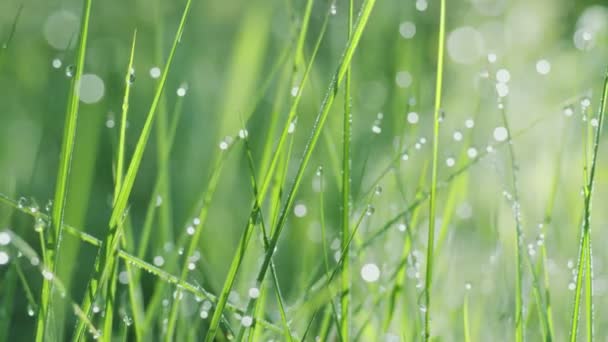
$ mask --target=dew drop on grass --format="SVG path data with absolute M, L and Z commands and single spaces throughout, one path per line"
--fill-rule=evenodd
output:
M 407 114 L 407 120 L 410 124 L 414 124 L 418 123 L 419 119 L 419 115 L 415 112 L 411 112 Z
M 42 272 L 42 276 L 47 280 L 53 280 L 54 276 L 54 275 L 51 271 L 44 269 Z
M 129 76 L 129 79 L 128 84 L 131 85 L 135 83 L 136 77 L 132 71 Z
M 115 122 L 113 118 L 112 117 L 108 117 L 105 124 L 107 128 L 111 128 L 110 129 L 115 127 Z
M 405 232 L 407 228 L 407 226 L 405 224 L 401 223 L 399 225 L 398 223 L 397 229 L 401 232 Z
M 539 74 L 543 75 L 547 75 L 550 71 L 551 70 L 551 66 L 550 62 L 544 59 L 540 59 L 542 60 L 537 61 L 536 66 L 536 70 Z
M 187 92 L 187 88 L 183 85 L 179 87 L 176 92 L 177 96 L 182 97 L 184 97 L 185 96 Z
M 299 86 L 293 86 L 291 90 L 291 95 L 292 97 L 296 97 L 298 94 L 299 90 Z
M 68 78 L 70 78 L 74 76 L 75 68 L 73 65 L 68 65 L 66 68 L 65 73 Z
M 34 226 L 34 230 L 37 232 L 43 232 L 46 227 L 46 222 L 40 217 L 38 217 L 35 222 Z
M 0 232 L 0 245 L 6 246 L 6 245 L 10 244 L 11 240 L 11 236 L 8 232 L 4 231 L 2 232 Z
M 571 259 L 567 261 L 567 266 L 570 270 L 571 269 L 575 266 L 574 265 L 573 259 L 572 261 Z
M 382 131 L 381 127 L 376 124 L 375 123 L 372 127 L 372 132 L 376 134 L 380 134 Z
M 28 303 L 27 310 L 27 314 L 29 317 L 33 317 L 35 313 L 35 311 L 33 307 L 29 304 Z
M 254 287 L 253 287 L 249 289 L 248 292 L 249 297 L 253 299 L 257 299 L 260 295 L 260 290 L 258 288 Z
M 296 126 L 296 120 L 294 119 L 289 125 L 288 130 L 288 134 L 290 134 L 294 133 Z
M 40 261 L 38 257 L 35 256 L 30 259 L 30 262 L 32 266 L 36 266 L 39 265 Z
M 446 165 L 449 167 L 453 167 L 455 164 L 455 159 L 452 157 L 448 157 L 446 160 Z
M 250 316 L 243 316 L 241 319 L 241 323 L 243 326 L 244 327 L 250 327 L 253 323 L 253 318 Z
M 187 234 L 190 235 L 194 235 L 195 231 L 195 228 L 192 226 L 188 226 L 186 229 Z
M 474 127 L 474 120 L 470 118 L 465 120 L 465 127 L 470 129 Z
M 494 139 L 499 142 L 505 141 L 508 137 L 508 132 L 506 128 L 502 126 L 501 126 L 494 128 L 493 135 Z
M 472 284 L 470 282 L 466 282 L 465 285 L 465 289 L 468 291 L 472 289 Z
M 316 172 L 316 175 L 320 177 L 321 176 L 323 175 L 323 167 L 321 166 L 319 166 Z
M 194 262 L 190 262 L 189 264 L 188 262 L 188 269 L 191 271 L 195 269 L 196 268 L 196 264 Z
M 412 83 L 412 78 L 411 74 L 407 71 L 400 71 L 398 72 L 397 72 L 395 80 L 397 85 L 401 88 L 405 88 L 409 87 Z
M 493 53 L 489 53 L 487 56 L 487 59 L 489 63 L 495 63 L 497 60 L 497 55 Z
M 294 208 L 294 213 L 296 217 L 302 218 L 302 217 L 306 216 L 307 212 L 307 208 L 305 204 L 299 203 L 300 204 L 296 204 Z
M 228 143 L 225 141 L 221 141 L 219 145 L 219 148 L 222 150 L 227 150 L 228 148 Z
M 119 274 L 118 279 L 121 284 L 125 285 L 129 283 L 129 274 L 125 271 L 121 271 Z
M 463 134 L 459 131 L 455 131 L 453 134 L 453 139 L 456 141 L 461 141 L 463 138 Z
M 422 12 L 426 10 L 428 6 L 428 4 L 426 0 L 416 0 L 416 4 L 415 5 L 417 10 Z
M 420 149 L 421 148 L 421 144 L 419 143 L 415 143 L 414 147 L 416 148 L 414 149 Z
M 498 83 L 506 83 L 510 81 L 511 75 L 510 77 L 510 73 L 507 69 L 501 68 L 496 73 L 496 79 Z
M 200 312 L 200 318 L 203 319 L 207 319 L 209 314 L 207 313 L 209 312 L 204 310 Z
M 572 291 L 574 291 L 576 287 L 575 283 L 574 282 L 570 282 L 568 285 L 568 289 Z
M 377 282 L 380 276 L 380 270 L 376 264 L 372 263 L 368 263 L 362 266 L 360 273 L 362 278 L 362 279 L 367 282 Z
M 416 33 L 416 26 L 413 22 L 405 21 L 407 22 L 402 22 L 399 26 L 399 32 L 402 37 L 406 39 L 410 39 L 414 37 Z
M 20 197 L 17 203 L 17 207 L 20 209 L 22 209 L 26 206 L 28 202 L 26 198 L 24 197 Z
M 0 265 L 6 265 L 10 260 L 10 256 L 4 251 L 0 251 Z
M 52 60 L 52 67 L 56 69 L 57 69 L 61 68 L 62 64 L 62 61 L 58 58 L 56 58 Z
M 383 190 L 382 186 L 378 185 L 379 186 L 376 186 L 375 190 L 375 194 L 377 195 L 381 195 L 383 191 Z
M 157 195 L 155 203 L 156 207 L 160 207 L 162 205 L 163 199 L 161 195 Z
M 93 313 L 98 313 L 102 310 L 101 309 L 96 303 L 92 308 Z
M 469 149 L 468 147 L 467 153 L 468 157 L 472 159 L 477 157 L 478 153 L 477 149 L 474 147 L 470 147 Z
M 240 129 L 238 133 L 239 138 L 244 139 L 248 137 L 248 130 L 246 129 Z
M 594 118 L 590 120 L 590 123 L 592 127 L 598 127 L 599 123 L 598 119 L 596 118 Z
M 409 155 L 407 153 L 403 153 L 401 157 L 401 160 L 406 161 L 409 159 Z
M 336 15 L 337 13 L 337 6 L 334 1 L 330 6 L 330 10 L 329 10 L 331 15 Z
M 590 98 L 585 96 L 585 97 L 582 98 L 580 103 L 581 105 L 584 109 L 589 107 L 591 105 L 591 101 Z
M 150 76 L 154 79 L 160 78 L 161 72 L 160 68 L 156 67 L 152 67 L 149 72 Z
M 563 112 L 565 116 L 569 117 L 573 115 L 574 113 L 574 108 L 570 105 L 565 107 L 564 106 Z

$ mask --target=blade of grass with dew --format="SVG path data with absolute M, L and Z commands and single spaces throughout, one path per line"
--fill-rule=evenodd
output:
M 100 260 L 96 264 L 102 268 L 97 270 L 98 274 L 90 283 L 89 293 L 85 297 L 83 306 L 84 312 L 88 315 L 92 300 L 95 298 L 101 287 L 105 286 L 104 281 L 98 281 L 107 277 L 109 269 L 114 265 L 115 257 L 114 251 L 116 250 L 121 235 L 120 226 L 127 204 L 143 155 L 155 116 L 157 106 L 159 102 L 175 52 L 184 28 L 186 20 L 191 4 L 191 0 L 188 0 L 186 4 L 164 69 L 159 82 L 145 123 L 143 128 L 118 196 L 115 201 L 112 212 L 109 225 L 109 233 L 106 239 L 106 246 Z M 83 320 L 80 320 L 77 326 L 74 337 L 81 338 L 84 328 Z
M 117 200 L 122 184 L 124 169 L 126 129 L 129 105 L 129 100 L 133 74 L 133 65 L 137 34 L 137 30 L 134 30 L 132 40 L 130 54 L 124 81 L 125 87 L 122 106 L 119 140 L 117 152 L 117 161 L 115 175 L 114 203 Z M 118 273 L 119 263 L 116 262 L 109 281 L 110 286 L 109 293 L 106 298 L 106 304 L 104 310 L 104 315 L 103 336 L 112 337 L 112 327 L 114 315 L 114 305 L 116 298 L 116 285 Z M 136 294 L 135 283 L 131 281 L 128 284 L 129 299 L 132 309 L 134 328 L 136 334 L 137 340 L 141 341 L 142 337 L 140 310 L 140 306 Z M 124 264 L 128 275 L 133 275 L 129 264 Z M 123 234 L 122 245 L 124 249 L 125 245 L 124 235 Z M 120 226 L 119 230 L 125 229 Z
M 441 109 L 441 96 L 443 77 L 444 49 L 445 41 L 445 14 L 446 0 L 440 0 L 439 32 L 437 56 L 437 66 L 435 96 L 433 123 L 433 146 L 430 195 L 429 202 L 429 221 L 428 230 L 427 253 L 426 272 L 424 288 L 424 307 L 425 311 L 424 328 L 424 340 L 429 342 L 431 334 L 430 317 L 431 309 L 430 305 L 431 301 L 432 278 L 434 259 L 434 240 L 437 180 L 438 168 L 439 132 L 439 117 Z
M 347 66 L 344 84 L 344 98 L 343 133 L 342 178 L 342 248 L 346 245 L 347 239 L 349 235 L 351 207 L 350 205 L 351 197 L 350 189 L 351 175 L 351 156 L 350 149 L 352 129 L 352 117 L 351 108 L 352 104 L 351 97 L 351 63 L 349 62 Z M 341 336 L 344 341 L 349 340 L 350 320 L 350 308 L 351 294 L 345 290 L 351 287 L 350 254 L 350 250 L 347 248 L 345 260 L 343 264 L 341 299 Z M 348 8 L 347 27 L 347 39 L 350 39 L 352 34 L 354 3 L 350 0 Z
M 523 260 L 522 251 L 523 235 L 521 219 L 521 213 L 517 171 L 517 166 L 513 144 L 507 144 L 508 152 L 508 157 L 511 169 L 511 185 L 513 193 L 513 213 L 515 221 L 515 243 L 516 267 L 515 271 L 516 275 L 515 282 L 515 339 L 518 342 L 523 341 L 524 337 L 523 310 L 523 293 L 522 287 L 523 273 L 522 266 Z M 507 118 L 505 105 L 500 110 L 503 123 L 507 133 L 507 140 L 511 140 L 511 129 Z
M 598 124 L 593 145 L 592 156 L 587 182 L 584 187 L 584 209 L 581 244 L 579 246 L 579 253 L 578 270 L 576 284 L 574 304 L 570 333 L 570 340 L 574 342 L 577 338 L 579 315 L 580 298 L 582 289 L 581 285 L 583 274 L 587 277 L 585 286 L 587 294 L 586 302 L 587 326 L 587 341 L 593 341 L 593 317 L 592 290 L 592 264 L 590 228 L 591 211 L 592 197 L 596 171 L 601 133 L 605 115 L 606 107 L 606 101 L 608 101 L 608 71 L 604 80 L 602 95 L 600 102 L 598 117 Z
M 76 59 L 76 68 L 74 76 L 70 84 L 69 94 L 59 162 L 59 167 L 55 186 L 54 203 L 51 220 L 52 230 L 48 237 L 47 243 L 49 247 L 44 263 L 46 268 L 51 272 L 56 273 L 56 266 L 55 257 L 61 247 L 62 231 L 70 170 L 75 141 L 79 105 L 78 90 L 80 80 L 83 74 L 84 63 L 88 38 L 88 31 L 92 0 L 85 0 L 82 13 L 79 44 Z M 46 339 L 46 333 L 52 312 L 53 283 L 44 277 L 41 294 L 36 326 L 36 342 L 40 342 Z

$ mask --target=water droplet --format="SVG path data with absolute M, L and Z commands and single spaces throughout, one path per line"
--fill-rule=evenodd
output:
M 417 0 L 415 5 L 417 10 L 422 12 L 426 10 L 428 6 L 428 4 L 426 0 Z
M 161 76 L 161 72 L 160 68 L 156 67 L 152 67 L 149 72 L 150 76 L 154 79 L 156 79 L 160 77 Z
M 132 71 L 129 76 L 128 84 L 131 85 L 135 83 L 136 77 L 134 73 Z
M 48 200 L 46 204 L 44 209 L 46 213 L 51 213 L 52 208 L 53 206 L 53 202 L 52 200 Z
M 446 165 L 449 167 L 453 167 L 455 164 L 455 159 L 452 157 L 448 157 L 446 160 Z
M 511 75 L 510 77 L 510 73 L 507 69 L 501 68 L 503 69 L 499 69 L 496 73 L 496 79 L 498 83 L 506 83 L 510 81 Z
M 401 157 L 401 160 L 406 161 L 409 159 L 409 155 L 407 153 L 403 153 Z
M 191 271 L 195 269 L 196 268 L 196 264 L 194 262 L 190 262 L 189 264 L 188 262 L 188 269 Z
M 592 118 L 590 121 L 591 126 L 594 127 L 598 127 L 599 123 L 598 119 L 596 118 Z
M 228 148 L 229 147 L 227 142 L 225 141 L 221 141 L 219 145 L 219 148 L 222 150 L 227 150 Z
M 400 223 L 399 225 L 398 223 L 397 229 L 401 232 L 405 232 L 407 228 L 406 224 L 402 223 Z
M 453 134 L 453 139 L 456 141 L 461 141 L 463 138 L 463 134 L 459 131 L 455 131 Z
M 551 70 L 551 66 L 550 62 L 544 59 L 540 59 L 542 60 L 537 61 L 536 66 L 536 70 L 539 74 L 543 75 L 547 75 L 550 71 Z
M 574 265 L 573 259 L 572 261 L 571 259 L 567 261 L 567 266 L 570 270 L 571 269 L 575 266 Z
M 586 96 L 582 98 L 580 103 L 583 108 L 584 109 L 588 108 L 591 104 L 591 101 L 589 97 Z
M 367 206 L 365 214 L 368 216 L 370 216 L 374 214 L 375 213 L 375 209 L 371 204 L 367 204 L 369 205 Z
M 65 72 L 66 76 L 70 78 L 74 76 L 75 68 L 73 65 L 68 65 L 66 68 Z
M 508 137 L 508 132 L 506 128 L 502 126 L 501 126 L 494 128 L 493 135 L 494 139 L 499 142 L 505 141 Z
M 31 304 L 28 304 L 27 308 L 27 312 L 28 316 L 33 317 L 35 313 L 35 311 L 33 307 L 32 308 Z
M 10 260 L 10 256 L 4 251 L 0 251 L 0 265 L 6 265 Z
M 52 60 L 52 67 L 56 69 L 57 69 L 61 68 L 62 64 L 62 61 L 58 58 L 56 58 Z
M 380 134 L 382 131 L 381 127 L 375 124 L 372 127 L 372 132 L 376 134 Z
M 204 310 L 200 312 L 200 315 L 201 319 L 207 319 L 209 314 L 207 313 L 209 312 Z
M 53 280 L 54 276 L 54 274 L 50 271 L 46 269 L 43 269 L 42 272 L 42 276 L 47 280 Z
M 322 176 L 323 172 L 323 167 L 321 166 L 319 166 L 316 173 L 317 176 Z
M 330 6 L 330 10 L 329 10 L 331 15 L 336 15 L 337 13 L 337 6 L 334 1 Z
M 43 232 L 46 227 L 46 222 L 43 218 L 39 217 L 35 220 L 34 229 L 37 232 Z
M 299 90 L 299 86 L 293 86 L 291 90 L 291 95 L 292 97 L 296 97 L 298 94 Z
M 487 56 L 488 62 L 491 63 L 495 63 L 497 60 L 497 55 L 493 53 L 489 53 Z
M 406 22 L 402 22 L 399 26 L 399 32 L 402 37 L 406 39 L 410 39 L 414 37 L 416 33 L 416 27 L 415 23 L 407 21 Z
M 190 235 L 194 235 L 195 231 L 195 228 L 192 226 L 188 226 L 186 229 L 187 234 Z
M 248 130 L 246 129 L 240 129 L 238 133 L 239 138 L 244 139 L 247 137 L 248 137 Z
M 157 195 L 155 205 L 157 206 L 155 207 L 160 207 L 163 201 L 163 199 L 161 195 Z
M 471 290 L 472 288 L 472 284 L 470 282 L 466 282 L 468 283 L 465 283 L 465 289 L 467 290 Z
M 2 232 L 0 232 L 0 245 L 6 246 L 6 245 L 10 244 L 11 240 L 11 236 L 8 232 L 4 231 Z
M 477 157 L 478 153 L 477 149 L 474 147 L 470 147 L 469 149 L 468 147 L 467 153 L 468 157 L 472 159 L 476 157 Z
M 414 124 L 418 123 L 419 119 L 419 117 L 418 113 L 414 112 L 411 112 L 407 114 L 407 120 L 410 124 Z
M 375 189 L 375 194 L 378 195 L 382 194 L 383 190 L 382 186 L 378 185 Z
M 362 266 L 360 273 L 362 278 L 362 279 L 367 282 L 377 282 L 380 276 L 380 270 L 376 264 L 372 263 L 368 263 Z
M 294 213 L 296 217 L 302 218 L 302 217 L 306 216 L 307 212 L 307 208 L 305 204 L 299 203 L 300 204 L 296 204 L 294 208 Z
M 573 106 L 569 105 L 569 106 L 564 107 L 563 111 L 564 115 L 569 117 L 573 115 L 574 114 L 574 110 Z
M 574 291 L 576 287 L 576 284 L 574 282 L 570 282 L 568 285 L 568 289 L 572 291 Z
M 254 287 L 253 287 L 249 289 L 248 294 L 250 298 L 255 299 L 259 297 L 260 295 L 260 290 L 258 288 Z
M 401 88 L 405 88 L 409 87 L 412 83 L 413 80 L 411 74 L 407 71 L 399 71 L 396 75 L 396 76 L 395 80 L 397 85 Z
M 250 316 L 243 316 L 241 319 L 241 324 L 245 327 L 250 327 L 253 323 L 253 318 Z
M 17 207 L 20 209 L 22 209 L 27 205 L 28 201 L 25 197 L 20 197 L 17 203 Z
M 30 260 L 31 265 L 35 266 L 39 265 L 40 261 L 38 257 L 34 256 L 33 256 Z
M 177 96 L 182 97 L 184 97 L 186 95 L 187 91 L 187 86 L 186 84 L 182 84 L 177 90 L 176 92 Z
M 289 125 L 288 130 L 288 134 L 292 134 L 295 130 L 296 126 L 296 120 L 294 119 Z

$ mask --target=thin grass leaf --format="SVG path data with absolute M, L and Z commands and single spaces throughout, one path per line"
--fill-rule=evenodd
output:
M 431 335 L 431 322 L 430 318 L 431 310 L 431 297 L 432 281 L 434 261 L 435 224 L 436 198 L 438 170 L 439 130 L 439 123 L 442 97 L 441 97 L 443 78 L 444 50 L 445 40 L 445 19 L 446 5 L 445 0 L 441 0 L 440 5 L 439 30 L 437 57 L 437 66 L 435 96 L 433 123 L 433 148 L 431 174 L 431 185 L 429 201 L 429 218 L 427 248 L 426 271 L 424 290 L 424 306 L 425 312 L 424 337 L 425 341 L 429 342 Z

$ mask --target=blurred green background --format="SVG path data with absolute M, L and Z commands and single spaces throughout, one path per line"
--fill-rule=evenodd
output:
M 514 139 L 526 251 L 535 262 L 541 242 L 545 244 L 556 337 L 559 342 L 568 336 L 574 292 L 570 288 L 577 254 L 583 200 L 583 135 L 598 107 L 603 79 L 608 62 L 608 8 L 603 1 L 519 0 L 447 1 L 446 67 L 440 142 L 440 180 L 468 161 L 467 150 L 472 146 L 480 153 L 495 143 L 495 128 L 502 125 L 496 92 L 509 92 L 502 98 L 513 133 L 528 129 Z M 259 91 L 297 33 L 306 3 L 302 0 L 229 0 L 221 1 L 195 1 L 168 78 L 157 124 L 170 123 L 178 99 L 177 88 L 187 89 L 169 163 L 169 194 L 161 199 L 170 229 L 154 230 L 146 260 L 176 251 L 167 247 L 183 232 L 200 195 L 207 188 L 214 158 L 220 153 L 219 143 L 246 126 L 255 162 L 260 162 L 267 138 L 276 143 L 279 135 L 267 136 L 271 113 L 279 111 L 282 128 L 292 97 L 292 85 L 276 76 L 265 93 Z M 382 0 L 377 3 L 353 61 L 352 99 L 353 117 L 352 154 L 354 219 L 365 209 L 365 193 L 388 166 L 392 168 L 378 183 L 385 189 L 374 201 L 375 214 L 364 220 L 359 235 L 362 242 L 413 201 L 431 155 L 432 126 L 439 2 Z M 83 86 L 65 222 L 100 238 L 106 234 L 113 192 L 113 160 L 131 38 L 134 28 L 138 34 L 127 140 L 128 156 L 132 151 L 147 114 L 157 81 L 150 70 L 164 65 L 185 1 L 105 1 L 93 1 L 84 74 L 91 75 Z M 22 197 L 43 207 L 53 195 L 70 78 L 65 73 L 74 60 L 82 1 L 1 1 L 0 6 L 0 43 L 7 41 L 17 12 L 23 6 L 11 40 L 0 52 L 0 193 L 16 200 Z M 432 317 L 434 334 L 442 341 L 462 341 L 461 311 L 466 282 L 471 283 L 470 316 L 474 341 L 513 339 L 514 283 L 514 219 L 509 198 L 512 188 L 507 149 L 501 145 L 439 193 L 438 230 L 446 232 L 436 256 Z M 322 260 L 318 166 L 324 166 L 324 205 L 329 244 L 340 235 L 340 184 L 343 96 L 338 96 L 295 202 L 307 208 L 304 217 L 290 216 L 275 258 L 283 293 L 292 311 Z M 387 299 L 375 303 L 370 294 L 387 294 L 394 281 L 388 278 L 399 262 L 406 235 L 397 223 L 353 260 L 353 303 L 376 313 L 361 340 L 413 339 L 420 334 L 419 283 L 424 277 L 428 212 L 426 202 L 421 207 L 416 226 L 407 226 L 413 237 L 403 297 L 390 327 L 383 327 Z M 245 153 L 240 148 L 229 151 L 201 240 L 201 267 L 188 278 L 204 284 L 213 292 L 218 293 L 251 208 L 252 192 Z M 346 41 L 347 1 L 338 0 L 300 105 L 287 185 L 290 185 L 319 107 Z M 607 145 L 602 141 L 593 207 L 595 330 L 598 341 L 608 339 L 608 277 L 605 251 L 608 189 Z M 10 321 L 9 330 L 0 332 L 0 337 L 10 340 L 32 340 L 35 324 L 19 281 L 8 276 L 10 264 L 0 266 L 0 320 Z M 138 246 L 140 229 L 158 172 L 161 128 L 154 129 L 130 200 L 134 247 Z M 79 302 L 90 274 L 96 251 L 68 235 L 59 275 Z M 0 228 L 11 228 L 33 246 L 39 246 L 31 217 L 0 205 Z M 254 279 L 262 247 L 257 237 L 234 290 L 244 298 Z M 308 62 L 330 2 L 316 0 L 304 51 Z M 362 264 L 376 263 L 382 271 L 378 283 L 365 283 L 358 274 Z M 540 231 L 551 195 L 552 179 L 559 176 L 552 221 Z M 534 310 L 530 274 L 525 267 L 524 289 L 526 314 Z M 28 282 L 37 297 L 42 279 L 34 267 L 23 267 Z M 529 340 L 540 340 L 538 322 L 533 316 L 526 325 Z M 142 283 L 144 298 L 150 298 L 155 278 L 145 274 Z M 400 145 L 408 146 L 408 160 L 392 161 Z M 291 71 L 293 57 L 289 56 L 278 75 Z M 508 70 L 507 90 L 496 86 L 496 78 L 503 79 Z M 365 312 L 355 315 L 354 330 L 366 319 Z M 407 122 L 410 111 L 420 115 L 417 124 Z M 307 319 L 294 318 L 297 330 L 302 331 Z M 64 328 L 71 331 L 75 317 L 68 317 Z M 582 108 L 587 97 L 592 102 L 588 113 Z M 564 108 L 572 108 L 573 115 L 564 115 Z

